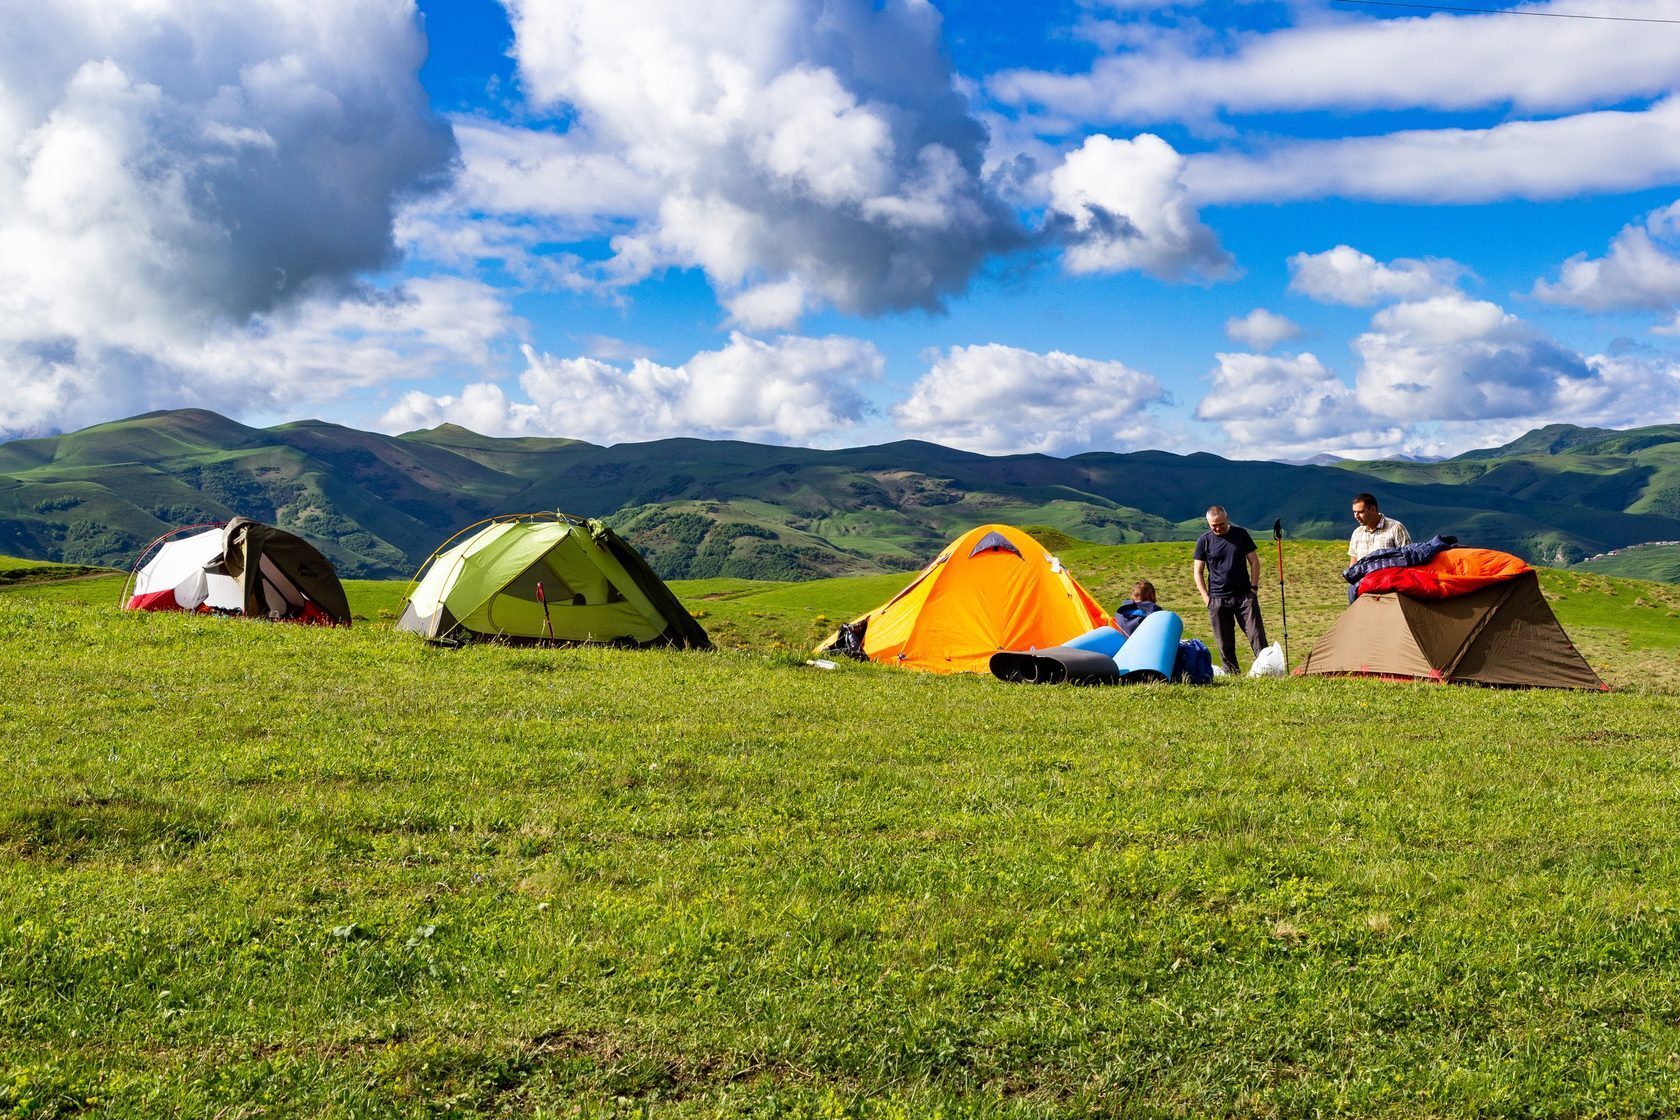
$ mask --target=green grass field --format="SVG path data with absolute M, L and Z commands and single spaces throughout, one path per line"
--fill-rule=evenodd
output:
M 784 586 L 718 580 L 675 585 L 727 648 L 711 653 L 429 647 L 389 629 L 403 585 L 351 583 L 357 626 L 337 631 L 115 610 L 121 578 L 21 587 L 0 593 L 0 854 L 0 1115 L 897 1117 L 1224 1116 L 1662 1116 L 1680 1111 L 1679 589 L 1564 571 L 1542 581 L 1573 638 L 1617 691 L 1607 694 L 1493 691 L 1361 681 L 1279 680 L 1095 690 L 1038 688 L 848 664 L 827 673 L 803 665 L 809 637 L 895 592 L 902 575 Z M 1186 545 L 1068 546 L 1062 558 L 1110 606 L 1142 574 L 1178 607 L 1189 601 Z M 1289 622 L 1296 659 L 1341 609 L 1337 545 L 1290 543 Z
M 1631 547 L 1598 559 L 1585 561 L 1574 566 L 1573 570 L 1626 578 L 1680 583 L 1680 544 L 1652 544 Z

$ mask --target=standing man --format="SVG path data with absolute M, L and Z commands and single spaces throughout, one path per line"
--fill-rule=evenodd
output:
M 1403 546 L 1411 543 L 1409 532 L 1400 521 L 1381 515 L 1376 497 L 1369 493 L 1360 493 L 1352 499 L 1352 512 L 1358 523 L 1350 539 L 1348 551 L 1350 562 L 1356 562 L 1370 553 L 1381 549 Z
M 1411 544 L 1409 532 L 1400 521 L 1381 515 L 1376 497 L 1369 493 L 1360 493 L 1352 500 L 1352 512 L 1358 523 L 1350 538 L 1348 553 L 1351 564 L 1378 550 Z M 1357 596 L 1357 584 L 1349 586 L 1348 596 L 1350 605 Z
M 1238 674 L 1234 624 L 1239 621 L 1250 642 L 1252 652 L 1257 656 L 1267 645 L 1256 589 L 1259 579 L 1259 560 L 1255 542 L 1246 530 L 1230 523 L 1226 510 L 1215 504 L 1207 509 L 1206 518 L 1209 530 L 1198 539 L 1193 556 L 1193 576 L 1196 587 L 1208 609 L 1213 635 L 1218 646 L 1223 670 L 1230 675 Z

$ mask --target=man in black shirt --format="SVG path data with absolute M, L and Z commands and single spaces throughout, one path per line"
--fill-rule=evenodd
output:
M 1196 587 L 1208 609 L 1213 634 L 1220 653 L 1222 669 L 1232 676 L 1239 672 L 1235 643 L 1234 623 L 1240 621 L 1254 654 L 1258 655 L 1267 645 L 1256 589 L 1259 578 L 1259 561 L 1256 545 L 1247 530 L 1230 523 L 1225 508 L 1215 505 L 1207 509 L 1206 518 L 1210 530 L 1197 540 L 1193 557 L 1193 576 Z

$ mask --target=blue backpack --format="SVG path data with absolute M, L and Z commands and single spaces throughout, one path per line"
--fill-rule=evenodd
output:
M 1173 682 L 1187 682 L 1193 684 L 1211 684 L 1213 677 L 1213 665 L 1210 651 L 1202 641 L 1195 639 L 1179 641 L 1172 677 Z

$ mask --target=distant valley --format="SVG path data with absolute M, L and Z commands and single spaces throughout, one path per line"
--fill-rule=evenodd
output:
M 1680 540 L 1680 424 L 1617 432 L 1560 425 L 1537 430 L 1503 447 L 1434 462 L 1284 464 L 1165 453 L 985 456 L 914 441 L 833 451 L 688 439 L 605 447 L 563 439 L 484 437 L 453 425 L 391 437 L 312 420 L 256 429 L 203 410 L 153 413 L 61 435 L 0 443 L 0 552 L 65 563 L 127 566 L 146 543 L 171 528 L 243 514 L 279 524 L 316 541 L 348 577 L 406 577 L 452 533 L 488 515 L 555 510 L 606 518 L 640 547 L 665 578 L 800 579 L 920 566 L 957 532 L 985 521 L 1048 526 L 1080 539 L 1109 543 L 1193 539 L 1209 502 L 1220 502 L 1259 535 L 1280 518 L 1293 538 L 1339 538 L 1350 529 L 1349 498 L 1368 488 L 1417 535 L 1453 533 L 1466 543 L 1507 549 L 1539 563 L 1564 565 L 1640 542 Z

